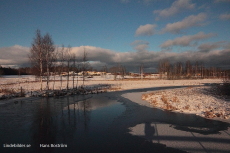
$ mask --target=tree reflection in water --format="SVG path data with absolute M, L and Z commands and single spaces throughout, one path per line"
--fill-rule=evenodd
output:
M 33 126 L 32 130 L 34 131 L 33 138 L 33 143 L 32 145 L 36 147 L 37 150 L 41 150 L 43 149 L 39 146 L 42 144 L 53 144 L 56 142 L 57 124 L 56 120 L 53 120 L 52 117 L 52 111 L 51 104 L 49 101 L 49 99 L 41 99 L 40 106 L 35 113 L 34 119 Z M 54 148 L 48 148 L 45 150 L 50 151 L 54 150 L 52 149 Z
M 41 99 L 39 104 L 39 108 L 35 112 L 31 130 L 33 131 L 33 141 L 32 146 L 36 146 L 36 150 L 41 151 L 53 152 L 55 148 L 41 148 L 40 145 L 43 144 L 66 144 L 72 141 L 73 142 L 75 138 L 76 130 L 80 130 L 81 133 L 83 128 L 86 132 L 88 129 L 88 125 L 90 121 L 90 110 L 91 106 L 90 104 L 90 100 L 84 100 L 78 102 L 78 97 L 65 97 L 67 98 L 57 100 L 55 101 L 48 98 L 46 99 Z M 61 113 L 57 113 L 61 110 Z

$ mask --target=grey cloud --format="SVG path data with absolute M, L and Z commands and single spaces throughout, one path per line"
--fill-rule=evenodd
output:
M 230 2 L 230 0 L 215 0 L 214 2 L 216 3 L 225 2 Z
M 191 35 L 179 37 L 172 40 L 168 40 L 162 44 L 161 43 L 160 47 L 165 48 L 171 47 L 174 46 L 181 46 L 185 47 L 186 46 L 190 46 L 192 42 L 203 39 L 209 38 L 214 36 L 216 35 L 211 33 L 207 34 L 203 33 L 204 32 L 200 32 L 194 35 Z
M 212 66 L 225 67 L 230 68 L 230 49 L 217 50 L 213 50 L 208 52 L 202 52 L 195 50 L 196 51 L 176 52 L 162 52 L 150 51 L 138 52 L 140 51 L 132 52 L 118 52 L 107 49 L 97 47 L 89 46 L 83 46 L 79 47 L 73 47 L 71 52 L 77 54 L 79 60 L 82 58 L 84 48 L 88 55 L 88 59 L 90 62 L 92 67 L 100 70 L 102 66 L 107 65 L 108 68 L 117 65 L 118 63 L 126 67 L 127 71 L 134 71 L 138 72 L 140 64 L 144 64 L 145 70 L 152 70 L 157 69 L 159 60 L 165 59 L 169 59 L 170 63 L 174 63 L 179 61 L 184 62 L 189 59 L 192 62 L 198 61 L 202 61 L 207 67 Z M 2 65 L 2 61 L 6 60 L 8 65 L 14 65 L 18 64 L 19 65 L 23 63 L 28 63 L 27 55 L 30 49 L 26 47 L 22 47 L 22 49 L 19 49 L 21 47 L 9 47 L 7 48 L 0 48 L 0 53 L 6 55 L 4 60 L 1 55 L 0 61 L 0 65 Z M 21 51 L 15 54 L 16 48 Z M 16 56 L 10 56 L 9 57 L 10 52 Z
M 198 48 L 200 52 L 209 52 L 213 50 L 221 47 L 225 45 L 223 44 L 226 42 L 215 42 L 213 43 L 207 43 L 201 44 Z
M 145 35 L 146 36 L 150 36 L 154 34 L 154 28 L 158 25 L 152 24 L 148 24 L 144 25 L 138 26 L 140 27 L 136 30 L 135 35 L 138 36 Z
M 222 20 L 230 20 L 230 14 L 222 14 L 218 17 Z
M 224 44 L 223 48 L 225 49 L 229 49 L 230 47 L 230 42 L 229 42 L 225 44 Z
M 134 46 L 141 44 L 147 44 L 148 46 L 149 42 L 147 41 L 140 40 L 136 40 L 129 45 Z
M 147 51 L 147 50 L 149 47 L 149 42 L 147 41 L 139 40 L 135 40 L 135 41 L 131 43 L 131 45 L 136 51 L 143 52 Z
M 150 47 L 146 44 L 139 44 L 141 45 L 137 45 L 135 48 L 135 50 L 139 51 L 140 52 L 148 50 L 146 49 Z
M 204 22 L 207 17 L 208 16 L 204 13 L 199 13 L 199 14 L 195 16 L 196 15 L 192 15 L 185 18 L 181 21 L 173 23 L 171 23 L 167 24 L 165 28 L 163 29 L 162 30 L 163 33 L 168 32 L 172 32 L 170 33 L 176 34 L 181 32 L 181 30 L 196 26 L 200 26 L 203 25 L 203 20 Z
M 161 10 L 156 10 L 155 9 L 154 14 L 158 14 L 160 18 L 161 17 L 167 17 L 172 16 L 182 11 L 182 10 L 193 9 L 195 6 L 195 4 L 192 4 L 190 0 L 178 0 L 174 2 L 173 2 L 170 8 L 168 8 Z

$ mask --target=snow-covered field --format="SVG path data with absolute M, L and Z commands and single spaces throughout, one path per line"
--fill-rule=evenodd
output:
M 116 88 L 122 90 L 134 89 L 147 88 L 153 87 L 172 86 L 180 86 L 201 85 L 205 83 L 221 83 L 221 80 L 217 79 L 213 79 L 193 80 L 139 80 L 133 80 L 129 79 L 121 80 L 118 76 L 118 80 L 113 80 L 115 76 L 109 75 L 105 76 L 96 76 L 92 78 L 86 78 L 86 80 L 84 83 L 85 86 L 92 86 L 102 84 L 106 84 L 111 85 Z M 3 89 L 7 89 L 15 91 L 16 92 L 20 92 L 21 88 L 27 92 L 35 91 L 40 90 L 41 85 L 40 84 L 39 79 L 37 79 L 33 76 L 26 76 L 22 77 L 12 77 L 0 78 L 0 91 L 0 95 L 5 93 L 1 91 Z M 52 77 L 49 86 L 50 89 L 66 89 L 67 85 L 67 77 L 62 77 L 63 80 L 61 84 L 60 77 L 56 75 L 55 80 L 57 81 L 53 81 L 54 77 Z M 82 86 L 83 84 L 82 78 L 78 77 L 77 79 L 75 76 L 74 86 Z M 73 80 L 71 76 L 69 80 L 69 88 L 73 88 Z M 43 89 L 46 89 L 46 81 L 44 80 L 42 85 Z
M 120 80 L 113 80 L 115 76 L 109 75 L 111 76 L 96 76 L 92 78 L 87 78 L 84 84 L 86 86 L 91 86 L 91 87 L 105 84 L 110 86 L 115 90 L 125 90 L 147 88 L 155 87 L 174 86 L 189 86 L 200 85 L 200 87 L 189 87 L 181 89 L 177 89 L 161 91 L 157 91 L 152 93 L 145 94 L 141 97 L 151 103 L 155 107 L 181 112 L 190 113 L 211 118 L 216 117 L 224 118 L 226 119 L 230 117 L 230 109 L 229 102 L 223 99 L 215 97 L 208 91 L 212 88 L 202 85 L 207 84 L 218 83 L 222 83 L 222 80 L 218 79 L 187 80 L 139 80 L 141 79 L 134 80 L 130 79 Z M 33 76 L 24 76 L 22 77 L 5 77 L 0 78 L 0 96 L 8 93 L 4 92 L 9 91 L 20 92 L 21 88 L 23 89 L 27 96 L 29 96 L 31 92 L 39 91 L 41 86 L 39 81 Z M 54 78 L 51 78 L 50 89 L 66 89 L 67 85 L 67 77 L 63 77 L 62 84 L 59 76 L 56 76 L 55 79 L 57 81 L 53 81 Z M 82 78 L 75 78 L 75 86 L 83 86 Z M 70 77 L 69 88 L 73 87 L 72 83 L 74 78 Z M 46 83 L 44 80 L 43 84 L 43 88 L 46 89 Z

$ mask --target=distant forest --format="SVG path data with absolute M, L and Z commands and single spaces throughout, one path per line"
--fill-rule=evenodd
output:
M 17 68 L 19 69 L 14 68 L 10 68 L 9 66 L 8 68 L 2 67 L 0 64 L 0 75 L 30 75 L 31 73 L 31 68 L 27 67 L 23 68 Z

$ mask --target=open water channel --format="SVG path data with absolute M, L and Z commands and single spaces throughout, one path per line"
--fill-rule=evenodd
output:
M 121 96 L 122 94 L 140 92 L 151 90 L 145 89 L 143 90 L 133 90 L 127 91 L 106 93 L 93 95 L 83 95 L 53 98 L 41 98 L 15 101 L 11 103 L 2 105 L 0 107 L 0 152 L 51 152 L 100 152 L 184 152 L 184 151 L 157 143 L 153 143 L 143 138 L 129 134 L 130 128 L 145 122 L 146 128 L 153 122 L 172 124 L 179 130 L 190 131 L 206 134 L 215 134 L 220 131 L 228 129 L 229 124 L 227 123 L 205 119 L 195 115 L 189 115 L 164 111 L 159 109 L 147 107 L 131 101 Z M 13 145 L 25 145 L 25 147 L 8 147 Z M 200 127 L 207 129 L 205 131 L 199 130 Z

